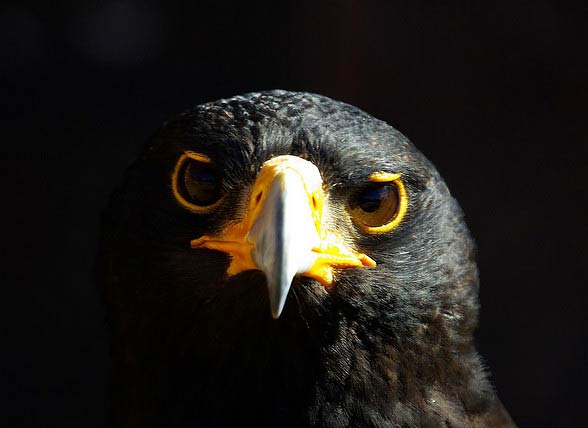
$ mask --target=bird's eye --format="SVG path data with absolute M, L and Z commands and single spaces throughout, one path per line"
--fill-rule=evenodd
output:
M 220 192 L 218 178 L 214 170 L 209 165 L 194 161 L 186 161 L 180 174 L 180 190 L 185 198 L 195 205 L 202 206 L 210 206 L 220 198 Z
M 191 152 L 186 152 L 180 158 L 177 163 L 173 173 L 172 182 L 173 191 L 176 198 L 180 204 L 194 212 L 205 212 L 215 207 L 222 198 L 222 194 L 219 175 L 210 161 L 209 158 L 203 155 Z
M 354 222 L 365 231 L 369 233 L 381 233 L 386 232 L 394 228 L 401 220 L 407 206 L 406 195 L 403 185 L 396 175 L 393 180 L 385 182 L 375 182 L 371 183 L 353 196 L 349 203 L 349 212 Z

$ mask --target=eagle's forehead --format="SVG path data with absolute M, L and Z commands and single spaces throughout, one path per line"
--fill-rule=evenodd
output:
M 361 111 L 350 105 L 316 94 L 275 90 L 271 91 L 250 93 L 219 100 L 204 104 L 198 107 L 204 112 L 215 114 L 231 114 L 235 117 L 249 117 L 253 119 L 266 117 L 291 120 L 303 115 L 311 115 L 322 116 L 332 114 L 345 109 Z
M 270 157 L 286 154 L 294 154 L 313 161 L 325 173 L 339 174 L 352 180 L 375 170 L 401 171 L 411 169 L 412 176 L 428 167 L 421 168 L 424 159 L 404 135 L 384 122 L 373 117 L 356 107 L 320 95 L 277 90 L 245 94 L 200 105 L 186 112 L 166 126 L 165 134 L 169 132 L 182 137 L 178 139 L 168 139 L 177 151 L 182 149 L 201 150 L 225 162 L 247 164 L 254 170 Z

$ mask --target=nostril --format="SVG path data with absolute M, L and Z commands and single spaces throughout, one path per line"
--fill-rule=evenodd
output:
M 261 190 L 259 193 L 258 192 L 255 198 L 255 204 L 257 205 L 259 204 L 262 197 L 263 193 Z
M 313 194 L 312 199 L 313 208 L 316 210 L 318 206 L 318 201 L 317 203 L 316 195 L 315 197 Z

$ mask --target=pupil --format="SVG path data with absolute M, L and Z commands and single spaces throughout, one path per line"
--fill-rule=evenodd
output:
M 199 168 L 189 167 L 188 170 L 191 179 L 197 182 L 207 183 L 207 184 L 216 182 L 217 179 L 215 174 L 211 170 L 203 168 Z
M 201 206 L 205 206 L 210 205 L 215 202 L 220 198 L 220 190 L 218 184 L 218 178 L 214 171 L 210 167 L 193 162 L 189 162 L 186 166 L 184 174 L 184 188 L 192 203 Z
M 387 187 L 379 187 L 367 190 L 361 194 L 359 199 L 358 204 L 361 209 L 366 212 L 371 213 L 377 210 L 380 206 L 382 201 L 387 197 L 388 193 Z

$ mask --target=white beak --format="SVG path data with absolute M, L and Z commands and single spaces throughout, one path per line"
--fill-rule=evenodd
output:
M 249 232 L 248 238 L 254 245 L 251 254 L 255 264 L 266 274 L 272 316 L 277 319 L 282 311 L 294 276 L 308 271 L 316 260 L 318 255 L 313 249 L 320 246 L 320 238 L 314 222 L 308 195 L 303 179 L 298 171 L 290 168 L 286 168 L 276 174 L 271 184 L 263 206 L 253 226 Z M 319 180 L 320 175 L 316 169 Z

